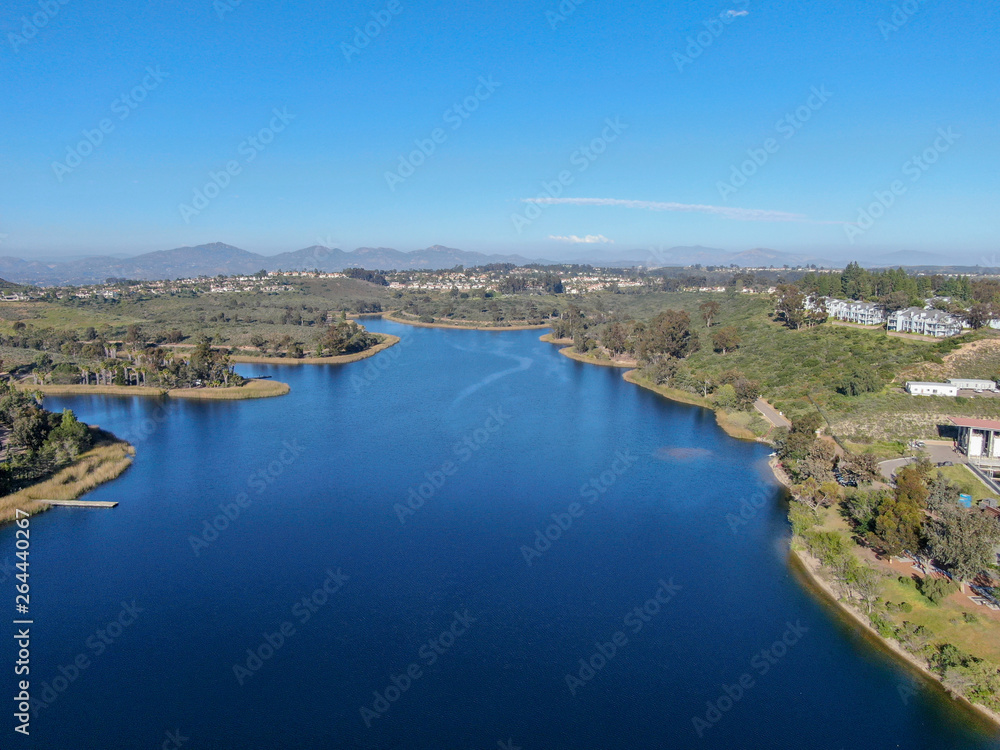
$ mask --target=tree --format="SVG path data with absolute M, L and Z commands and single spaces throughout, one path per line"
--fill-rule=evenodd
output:
M 715 403 L 720 407 L 724 409 L 729 409 L 735 407 L 737 403 L 737 398 L 735 389 L 732 384 L 727 383 L 721 386 L 715 393 Z
M 934 477 L 928 482 L 928 508 L 932 511 L 938 513 L 958 504 L 961 491 L 960 487 L 949 479 L 939 470 Z
M 819 412 L 815 411 L 811 411 L 802 415 L 792 418 L 792 432 L 799 433 L 803 433 L 812 436 L 823 425 L 824 421 Z
M 639 343 L 639 358 L 649 361 L 658 356 L 664 356 L 682 359 L 697 351 L 699 347 L 698 338 L 690 328 L 690 317 L 686 312 L 669 310 L 655 316 L 644 331 Z
M 929 600 L 934 604 L 938 604 L 951 594 L 955 589 L 954 585 L 946 578 L 938 578 L 927 576 L 920 579 L 919 584 L 920 592 Z
M 141 326 L 137 324 L 130 324 L 126 330 L 125 341 L 128 343 L 140 343 L 143 339 L 143 332 Z
M 58 464 L 67 463 L 76 459 L 79 454 L 91 446 L 91 436 L 89 428 L 78 420 L 72 410 L 64 408 L 59 425 L 51 430 L 45 441 L 45 448 L 52 451 Z
M 882 305 L 888 314 L 894 312 L 904 309 L 910 305 L 911 301 L 910 294 L 904 291 L 894 291 L 884 297 L 882 301 Z
M 975 329 L 980 329 L 988 325 L 990 321 L 997 317 L 997 311 L 991 303 L 976 303 L 971 306 L 965 316 L 970 326 Z
M 790 284 L 780 284 L 777 288 L 777 295 L 776 314 L 790 327 L 794 329 L 800 328 L 806 322 L 805 297 L 797 286 Z
M 761 394 L 760 384 L 755 381 L 743 377 L 739 377 L 733 384 L 736 393 L 737 403 L 742 410 L 747 411 L 751 409 Z
M 601 343 L 613 356 L 617 356 L 624 352 L 626 348 L 627 338 L 627 332 L 624 325 L 618 322 L 613 322 L 605 328 L 601 336 Z
M 858 485 L 874 481 L 878 479 L 881 473 L 877 457 L 872 454 L 849 454 L 842 457 L 838 465 L 841 475 L 846 482 Z
M 1000 523 L 982 512 L 966 510 L 956 505 L 944 510 L 939 521 L 933 522 L 929 529 L 929 548 L 934 557 L 963 581 L 971 580 L 995 561 L 994 548 L 1000 541 Z
M 711 328 L 713 320 L 717 317 L 721 309 L 721 305 L 716 300 L 708 300 L 698 306 L 707 327 Z
M 879 392 L 882 388 L 882 383 L 880 382 L 876 373 L 869 369 L 865 370 L 858 370 L 842 378 L 836 389 L 838 393 L 848 396 L 854 397 L 871 392 Z
M 717 331 L 712 338 L 715 351 L 719 351 L 724 355 L 730 350 L 736 349 L 740 345 L 741 341 L 736 328 L 732 326 L 727 326 Z

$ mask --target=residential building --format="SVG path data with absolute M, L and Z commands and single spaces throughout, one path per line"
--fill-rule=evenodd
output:
M 987 391 L 998 391 L 997 384 L 994 380 L 959 378 L 952 378 L 947 380 L 947 383 L 954 385 L 960 389 L 968 390 Z
M 906 391 L 911 395 L 934 396 L 942 396 L 953 397 L 958 396 L 959 388 L 957 386 L 946 383 L 930 382 L 910 381 L 906 383 Z
M 815 310 L 823 307 L 831 318 L 842 321 L 871 326 L 884 324 L 886 320 L 884 307 L 877 303 L 849 300 L 844 300 L 828 297 L 816 299 L 811 297 L 805 301 L 805 309 L 810 310 Z
M 889 314 L 887 321 L 887 329 L 891 331 L 936 337 L 947 337 L 961 334 L 963 326 L 962 320 L 948 313 L 939 310 L 911 307 Z

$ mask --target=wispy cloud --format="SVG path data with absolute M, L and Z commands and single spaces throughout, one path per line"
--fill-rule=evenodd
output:
M 745 10 L 727 10 L 724 14 L 731 18 L 739 17 L 743 17 L 749 15 L 749 11 Z
M 613 244 L 614 241 L 602 235 L 587 235 L 583 237 L 574 235 L 564 236 L 550 235 L 548 239 L 553 240 L 581 244 Z
M 721 216 L 729 219 L 745 221 L 794 222 L 810 222 L 809 218 L 801 214 L 778 211 L 694 204 L 601 198 L 554 198 L 542 197 L 522 199 L 522 202 L 553 205 L 607 206 L 647 210 L 657 212 L 671 212 L 702 213 Z

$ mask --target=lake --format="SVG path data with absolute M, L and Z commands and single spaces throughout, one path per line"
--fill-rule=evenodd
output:
M 15 735 L 4 746 L 79 750 L 119 748 L 309 748 L 594 750 L 649 748 L 1000 748 L 999 735 L 846 623 L 799 580 L 789 564 L 785 498 L 767 470 L 767 446 L 729 439 L 706 410 L 675 404 L 621 380 L 621 371 L 571 362 L 532 331 L 498 333 L 415 328 L 369 319 L 368 328 L 402 336 L 402 343 L 375 358 L 344 366 L 239 366 L 242 374 L 271 375 L 292 385 L 289 396 L 258 401 L 205 403 L 105 397 L 49 398 L 49 409 L 73 408 L 81 418 L 133 441 L 139 453 L 128 472 L 87 499 L 121 501 L 116 510 L 55 509 L 31 520 L 32 693 L 49 702 L 32 722 L 30 741 Z M 3 685 L 13 694 L 13 626 L 8 624 Z M 0 529 L 0 560 L 14 560 L 14 529 Z M 0 572 L 1 587 L 13 610 L 14 578 Z

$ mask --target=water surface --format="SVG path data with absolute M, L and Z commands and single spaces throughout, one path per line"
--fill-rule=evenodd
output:
M 102 397 L 48 399 L 49 408 L 73 407 L 83 419 L 133 439 L 139 453 L 124 477 L 91 493 L 90 499 L 121 501 L 114 511 L 56 510 L 32 519 L 33 693 L 84 654 L 89 664 L 33 722 L 30 741 L 8 735 L 7 746 L 58 749 L 158 748 L 177 729 L 190 748 L 460 748 L 546 750 L 633 748 L 999 748 L 995 734 L 842 622 L 798 582 L 787 564 L 786 506 L 766 467 L 767 447 L 728 439 L 707 411 L 676 404 L 622 381 L 620 371 L 568 361 L 534 331 L 501 333 L 419 329 L 371 320 L 368 327 L 402 336 L 404 343 L 376 358 L 340 367 L 240 366 L 244 374 L 270 374 L 292 385 L 290 396 L 253 402 L 207 403 Z M 132 602 L 142 611 L 113 638 L 105 628 Z M 13 529 L 0 530 L 0 559 L 13 556 Z M 603 650 L 592 675 L 579 665 Z M 0 586 L 13 605 L 13 579 Z M 12 646 L 3 677 L 11 685 Z M 247 649 L 270 657 L 255 663 Z

